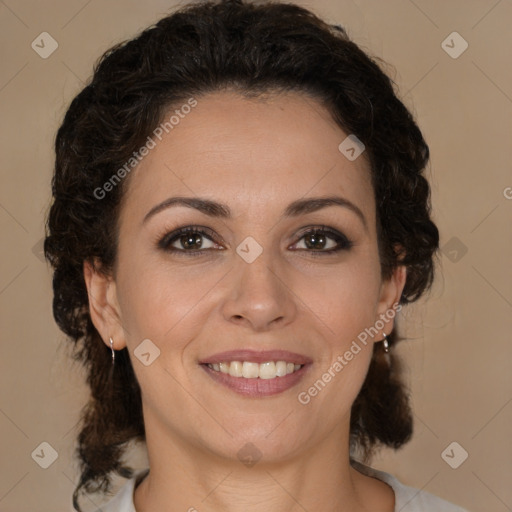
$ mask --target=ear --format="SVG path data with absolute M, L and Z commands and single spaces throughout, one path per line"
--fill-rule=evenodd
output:
M 84 277 L 87 289 L 89 302 L 89 310 L 92 321 L 106 345 L 110 348 L 110 338 L 112 338 L 114 349 L 119 350 L 126 346 L 124 329 L 122 328 L 120 308 L 117 298 L 117 293 L 116 284 L 113 277 L 101 271 L 101 264 L 96 257 L 93 262 L 84 261 L 83 267 Z
M 376 337 L 376 342 L 384 338 L 384 334 L 388 335 L 394 329 L 394 319 L 397 311 L 401 309 L 399 303 L 402 292 L 405 285 L 407 272 L 405 265 L 398 265 L 394 270 L 392 275 L 386 280 L 382 282 L 380 292 L 379 303 L 378 301 L 376 324 L 380 328 L 382 323 L 384 323 L 384 327 L 380 329 L 380 337 Z

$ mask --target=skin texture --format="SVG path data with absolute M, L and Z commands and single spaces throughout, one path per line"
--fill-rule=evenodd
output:
M 351 162 L 337 149 L 346 136 L 326 110 L 312 98 L 296 93 L 268 95 L 258 99 L 244 99 L 235 92 L 223 91 L 196 98 L 199 104 L 145 158 L 132 173 L 120 214 L 118 256 L 113 275 L 106 276 L 84 263 L 92 320 L 108 347 L 111 336 L 116 350 L 128 346 L 141 391 L 151 474 L 135 490 L 136 512 L 188 510 L 209 511 L 358 511 L 389 512 L 394 509 L 394 493 L 385 483 L 362 475 L 349 466 L 349 411 L 365 378 L 374 342 L 393 329 L 393 319 L 306 405 L 299 403 L 297 394 L 308 389 L 351 344 L 366 327 L 372 326 L 400 297 L 405 281 L 405 267 L 398 267 L 390 280 L 381 281 L 376 232 L 376 213 L 368 163 L 363 155 Z M 214 381 L 197 362 L 218 352 L 244 348 L 259 350 L 284 349 L 309 356 L 314 362 L 300 383 L 285 392 L 266 398 L 243 397 Z M 172 253 L 157 247 L 158 240 L 174 229 L 190 225 L 206 226 L 215 233 L 214 241 L 202 238 L 203 253 L 194 256 Z M 325 225 L 342 233 L 354 243 L 350 249 L 323 255 L 306 248 L 303 227 Z M 142 221 L 152 207 L 174 196 L 201 197 L 227 204 L 233 214 L 230 219 L 214 218 L 186 206 L 172 206 Z M 292 218 L 280 218 L 292 200 L 332 195 L 344 196 L 363 212 L 365 223 L 347 207 L 331 206 Z M 264 248 L 262 254 L 250 265 L 235 252 L 238 245 L 250 235 Z M 162 351 L 150 366 L 144 366 L 132 353 L 148 337 Z M 252 468 L 241 463 L 236 453 L 250 441 L 263 456 Z M 324 251 L 336 244 L 329 238 Z M 184 249 L 178 239 L 172 246 Z

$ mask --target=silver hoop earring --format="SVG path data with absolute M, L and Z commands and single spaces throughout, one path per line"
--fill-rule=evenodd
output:
M 115 363 L 115 352 L 113 346 L 113 342 L 112 337 L 109 338 L 110 342 L 112 355 L 112 365 L 116 364 Z
M 382 341 L 381 339 L 383 345 L 383 349 L 385 353 L 389 353 L 389 344 L 387 339 L 387 335 L 384 333 L 383 334 L 384 337 Z

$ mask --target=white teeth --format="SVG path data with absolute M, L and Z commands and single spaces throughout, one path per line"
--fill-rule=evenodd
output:
M 265 362 L 267 363 L 260 364 L 259 374 L 259 378 L 262 379 L 271 379 L 276 377 L 277 376 L 276 371 L 276 366 L 274 362 Z
M 239 361 L 232 361 L 230 364 L 229 373 L 231 376 L 236 377 L 242 377 L 242 363 Z
M 258 378 L 259 376 L 259 365 L 258 363 L 248 362 L 243 362 L 242 371 L 242 376 L 245 378 Z
M 251 379 L 257 378 L 264 379 L 272 379 L 278 377 L 283 377 L 300 369 L 302 365 L 284 361 L 270 361 L 261 364 L 247 361 L 230 361 L 232 362 L 213 363 L 209 363 L 208 367 L 216 371 L 228 374 L 234 377 L 241 377 Z
M 279 377 L 285 376 L 287 373 L 287 363 L 284 361 L 279 361 L 275 363 L 276 371 L 276 375 Z

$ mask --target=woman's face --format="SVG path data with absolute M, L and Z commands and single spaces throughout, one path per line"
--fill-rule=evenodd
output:
M 196 98 L 198 104 L 172 128 L 132 172 L 119 219 L 118 261 L 105 295 L 111 315 L 93 313 L 94 322 L 105 340 L 112 336 L 117 350 L 127 345 L 141 387 L 147 436 L 155 432 L 231 459 L 249 442 L 268 459 L 294 456 L 331 436 L 348 436 L 350 408 L 365 379 L 374 342 L 393 329 L 389 319 L 374 337 L 368 336 L 366 345 L 360 341 L 365 328 L 372 327 L 399 297 L 406 277 L 401 267 L 389 281 L 381 281 L 376 231 L 376 213 L 368 163 L 363 155 L 353 159 L 359 149 L 342 153 L 338 146 L 350 135 L 341 131 L 324 108 L 313 99 L 298 94 L 270 95 L 263 101 L 245 99 L 233 92 L 221 92 Z M 102 277 L 98 273 L 88 284 L 91 292 Z M 289 363 L 305 365 L 294 373 Z M 192 230 L 178 235 L 175 230 L 188 227 Z

